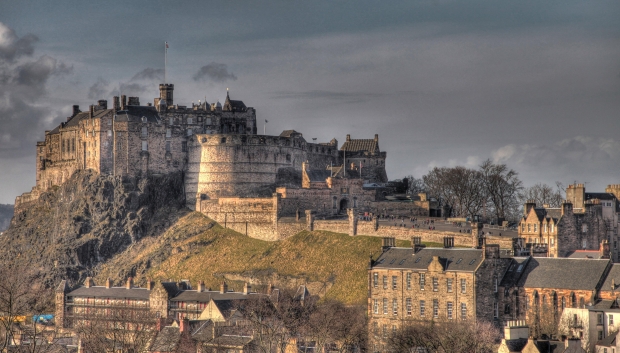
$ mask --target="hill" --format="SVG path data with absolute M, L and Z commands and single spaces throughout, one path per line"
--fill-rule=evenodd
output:
M 158 279 L 188 279 L 194 284 L 203 279 L 207 287 L 218 288 L 224 278 L 235 290 L 241 290 L 245 280 L 261 287 L 271 282 L 279 287 L 291 287 L 306 283 L 312 293 L 340 300 L 350 304 L 359 304 L 365 301 L 367 290 L 367 268 L 370 254 L 378 256 L 381 246 L 381 238 L 363 236 L 353 237 L 343 234 L 320 231 L 309 232 L 305 231 L 282 241 L 270 242 L 254 239 L 224 228 L 199 213 L 192 212 L 184 216 L 172 227 L 157 238 L 146 238 L 104 264 L 97 273 L 96 281 L 102 283 L 109 277 L 120 281 L 131 275 L 143 283 L 147 278 Z M 408 246 L 407 242 L 402 241 L 397 245 Z
M 9 204 L 0 204 L 0 232 L 1 232 L 9 228 L 10 222 L 14 212 L 14 206 Z

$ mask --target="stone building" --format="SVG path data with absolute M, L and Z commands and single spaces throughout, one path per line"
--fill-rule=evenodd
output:
M 617 238 L 608 229 L 608 223 L 603 216 L 603 208 L 599 199 L 591 199 L 583 203 L 584 208 L 580 208 L 577 213 L 570 200 L 566 200 L 562 203 L 561 208 L 537 207 L 536 202 L 527 202 L 524 206 L 524 215 L 518 226 L 518 235 L 524 247 L 516 250 L 517 254 L 547 257 L 567 257 L 579 250 L 599 250 L 602 244 L 608 251 L 606 257 L 618 258 Z M 608 248 L 613 241 L 614 248 Z
M 423 321 L 455 321 L 459 320 L 496 322 L 499 318 L 498 286 L 503 274 L 511 262 L 511 258 L 504 258 L 500 256 L 499 246 L 483 244 L 481 248 L 453 248 L 453 238 L 446 237 L 443 248 L 426 248 L 420 245 L 420 238 L 415 239 L 411 248 L 394 248 L 394 238 L 384 238 L 383 252 L 376 261 L 371 261 L 368 272 L 368 307 L 370 348 L 375 352 L 384 351 L 385 339 L 394 331 L 403 325 Z

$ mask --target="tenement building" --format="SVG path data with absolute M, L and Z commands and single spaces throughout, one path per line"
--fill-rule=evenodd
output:
M 383 252 L 376 261 L 371 261 L 368 272 L 368 306 L 370 347 L 373 352 L 385 351 L 385 340 L 401 326 L 426 321 L 498 321 L 500 304 L 498 294 L 499 284 L 512 259 L 500 256 L 499 245 L 483 243 L 480 248 L 453 248 L 453 238 L 446 237 L 443 248 L 426 248 L 420 245 L 420 238 L 414 238 L 412 248 L 399 248 L 394 246 L 394 238 L 384 238 Z

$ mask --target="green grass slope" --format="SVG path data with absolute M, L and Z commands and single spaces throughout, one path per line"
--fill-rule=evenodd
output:
M 146 278 L 159 279 L 188 279 L 194 284 L 203 279 L 207 287 L 218 288 L 224 277 L 233 289 L 241 291 L 244 280 L 264 285 L 271 281 L 282 287 L 311 282 L 321 293 L 315 293 L 351 304 L 359 304 L 365 301 L 367 290 L 367 268 L 370 254 L 375 258 L 380 254 L 381 239 L 377 237 L 358 236 L 353 237 L 343 234 L 320 231 L 304 231 L 283 241 L 269 242 L 251 238 L 222 227 L 200 214 L 193 212 L 186 215 L 162 235 L 156 238 L 144 238 L 97 270 L 96 282 L 101 283 L 108 277 L 120 281 L 132 275 L 142 284 Z M 409 242 L 397 241 L 397 246 L 409 246 Z

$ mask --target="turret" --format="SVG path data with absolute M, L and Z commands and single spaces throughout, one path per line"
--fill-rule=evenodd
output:
M 173 96 L 174 84 L 161 84 L 159 85 L 160 95 L 160 103 L 163 99 L 168 107 L 173 105 Z

